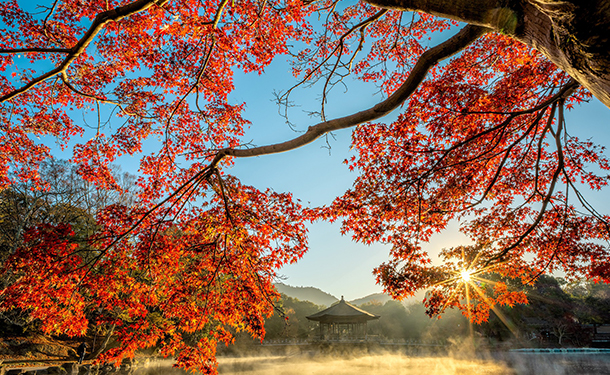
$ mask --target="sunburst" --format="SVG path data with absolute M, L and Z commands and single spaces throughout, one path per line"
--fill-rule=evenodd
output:
M 471 281 L 472 272 L 469 270 L 465 269 L 460 272 L 460 277 L 462 282 L 467 283 Z
M 454 298 L 462 292 L 469 312 L 473 307 L 473 296 L 481 302 L 487 304 L 500 320 L 514 335 L 518 337 L 518 333 L 515 326 L 503 313 L 489 297 L 487 297 L 485 291 L 480 288 L 484 285 L 495 285 L 497 282 L 482 277 L 482 275 L 490 272 L 506 262 L 501 262 L 485 265 L 479 268 L 477 266 L 479 255 L 478 253 L 469 263 L 462 252 L 462 260 L 463 268 L 451 272 L 453 276 L 435 284 L 434 286 L 439 286 L 445 284 L 454 284 L 451 294 L 441 309 L 441 312 L 447 308 L 452 298 Z M 473 337 L 473 323 L 469 320 L 471 337 Z
M 486 296 L 485 291 L 481 289 L 481 285 L 487 284 L 496 285 L 495 281 L 484 278 L 480 275 L 489 272 L 504 262 L 498 263 L 480 268 L 474 267 L 477 261 L 478 255 L 473 261 L 460 271 L 454 271 L 455 276 L 447 281 L 455 283 L 455 288 L 451 296 L 456 295 L 462 287 L 465 293 L 466 301 L 469 311 L 472 307 L 472 294 L 478 295 L 478 299 L 483 303 L 487 304 L 505 326 L 518 338 L 518 334 L 515 325 L 510 321 L 496 305 Z M 471 336 L 472 334 L 472 322 L 470 322 Z

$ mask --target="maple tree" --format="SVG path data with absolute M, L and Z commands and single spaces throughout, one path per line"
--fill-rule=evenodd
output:
M 87 252 L 73 240 L 73 229 L 66 223 L 32 225 L 23 236 L 23 244 L 5 263 L 4 270 L 20 277 L 0 292 L 0 309 L 19 308 L 42 320 L 45 333 L 85 334 L 90 327 L 111 326 L 121 346 L 105 353 L 106 360 L 119 360 L 140 348 L 157 345 L 163 354 L 177 357 L 178 365 L 214 373 L 216 343 L 231 343 L 233 330 L 264 336 L 263 318 L 271 313 L 278 296 L 271 283 L 278 268 L 301 257 L 307 248 L 305 221 L 319 219 L 343 221 L 343 230 L 365 244 L 381 240 L 392 245 L 391 259 L 375 270 L 380 284 L 397 299 L 431 287 L 427 304 L 431 315 L 457 305 L 474 321 L 484 320 L 493 305 L 525 302 L 525 296 L 500 282 L 486 291 L 476 281 L 484 271 L 530 282 L 543 273 L 561 269 L 569 276 L 609 281 L 608 218 L 589 204 L 579 189 L 599 189 L 607 185 L 609 164 L 601 147 L 568 134 L 563 111 L 593 94 L 608 107 L 608 1 L 440 1 L 374 0 L 359 2 L 280 0 L 130 0 L 55 0 L 36 9 L 25 9 L 17 0 L 5 0 L 1 6 L 0 59 L 0 189 L 26 180 L 44 191 L 49 185 L 37 171 L 53 151 L 49 139 L 74 152 L 71 160 L 81 178 L 107 190 L 121 191 L 109 165 L 125 154 L 140 157 L 137 198 L 133 204 L 110 204 L 97 213 L 98 230 L 87 239 Z M 222 172 L 238 158 L 288 151 L 343 128 L 352 128 L 356 155 L 346 162 L 360 173 L 353 188 L 326 207 L 303 207 L 289 194 L 257 190 Z M 241 139 L 249 122 L 243 116 L 244 104 L 229 101 L 235 71 L 262 73 L 277 56 L 291 56 L 296 85 L 277 99 L 287 107 L 293 90 L 318 82 L 322 85 L 321 121 L 296 138 L 268 146 L 251 147 Z M 348 75 L 377 84 L 387 98 L 371 108 L 335 119 L 326 119 L 326 95 Z M 443 265 L 434 267 L 421 246 L 452 220 L 458 220 L 475 245 L 442 250 Z M 447 40 L 426 50 L 423 42 L 440 32 Z M 390 123 L 373 122 L 399 107 L 400 115 Z M 93 131 L 80 119 L 93 112 Z M 151 153 L 144 143 L 158 146 Z

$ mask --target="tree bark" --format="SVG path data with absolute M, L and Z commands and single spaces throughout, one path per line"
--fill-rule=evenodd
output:
M 610 0 L 494 0 L 490 1 L 478 0 L 364 0 L 370 4 L 387 9 L 417 11 L 489 28 L 508 35 L 541 52 L 561 69 L 578 81 L 610 109 L 610 56 L 608 52 L 610 47 Z
M 114 331 L 116 327 L 116 324 L 112 324 L 107 333 L 104 340 L 101 344 L 99 348 L 96 350 L 92 347 L 92 352 L 88 358 L 89 360 L 95 359 L 104 352 Z

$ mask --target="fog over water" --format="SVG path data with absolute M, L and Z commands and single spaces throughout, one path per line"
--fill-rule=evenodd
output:
M 484 354 L 462 352 L 448 355 L 408 355 L 401 353 L 356 354 L 352 355 L 338 354 L 301 353 L 297 355 L 234 357 L 219 358 L 219 374 L 226 375 L 346 375 L 360 374 L 393 375 L 409 374 L 420 375 L 487 374 L 508 375 L 561 375 L 576 374 L 581 375 L 610 374 L 610 354 L 535 353 L 501 352 Z M 166 362 L 161 365 L 154 365 L 143 371 L 137 371 L 135 375 L 183 375 L 187 372 L 172 368 Z
M 249 358 L 225 359 L 220 362 L 219 373 L 229 375 L 237 374 L 258 375 L 268 374 L 279 375 L 342 375 L 365 374 L 388 375 L 411 374 L 439 375 L 466 374 L 514 374 L 508 369 L 500 364 L 488 361 L 447 358 L 421 357 L 410 357 L 393 354 L 385 355 L 370 355 L 351 358 L 343 358 L 323 357 L 307 359 L 267 358 Z

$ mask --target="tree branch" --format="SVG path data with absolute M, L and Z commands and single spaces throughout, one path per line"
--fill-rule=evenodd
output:
M 64 48 L 53 48 L 31 47 L 26 48 L 22 48 L 12 49 L 0 48 L 0 54 L 9 54 L 30 53 L 70 53 L 72 49 Z
M 220 150 L 211 164 L 212 169 L 223 159 L 228 156 L 241 158 L 265 155 L 284 152 L 301 147 L 314 141 L 323 135 L 336 130 L 348 128 L 383 117 L 401 105 L 419 86 L 424 79 L 429 69 L 439 62 L 459 52 L 490 30 L 480 26 L 467 25 L 455 36 L 423 53 L 404 83 L 387 99 L 368 109 L 343 117 L 319 123 L 308 128 L 307 132 L 296 138 L 280 143 L 248 149 L 238 149 L 228 148 Z
M 160 2 L 159 0 L 137 0 L 132 3 L 99 13 L 95 18 L 87 32 L 83 36 L 74 46 L 70 48 L 68 56 L 54 69 L 32 80 L 20 88 L 16 89 L 0 98 L 0 103 L 8 101 L 28 91 L 35 86 L 58 74 L 64 73 L 68 68 L 85 50 L 106 23 L 113 21 L 117 21 L 143 11 L 147 9 L 154 4 Z M 59 49 L 51 49 L 51 51 L 60 52 L 64 52 Z
M 402 11 L 411 11 L 428 13 L 429 14 L 491 29 L 509 34 L 513 34 L 517 26 L 518 19 L 516 10 L 512 9 L 506 7 L 506 1 L 498 0 L 454 0 L 450 1 L 442 0 L 363 0 L 367 3 L 380 8 Z
M 556 133 L 554 136 L 558 150 L 558 165 L 553 174 L 550 186 L 542 202 L 542 205 L 535 220 L 534 221 L 523 234 L 521 234 L 515 242 L 501 251 L 495 256 L 489 259 L 487 263 L 488 264 L 493 261 L 500 259 L 506 255 L 512 250 L 519 246 L 532 231 L 536 229 L 542 220 L 548 205 L 551 202 L 553 194 L 555 190 L 555 186 L 564 167 L 564 162 L 563 155 L 561 152 L 561 145 L 560 136 L 563 130 L 563 112 L 561 109 L 564 104 L 564 98 L 559 101 L 560 111 L 558 121 L 558 128 Z

